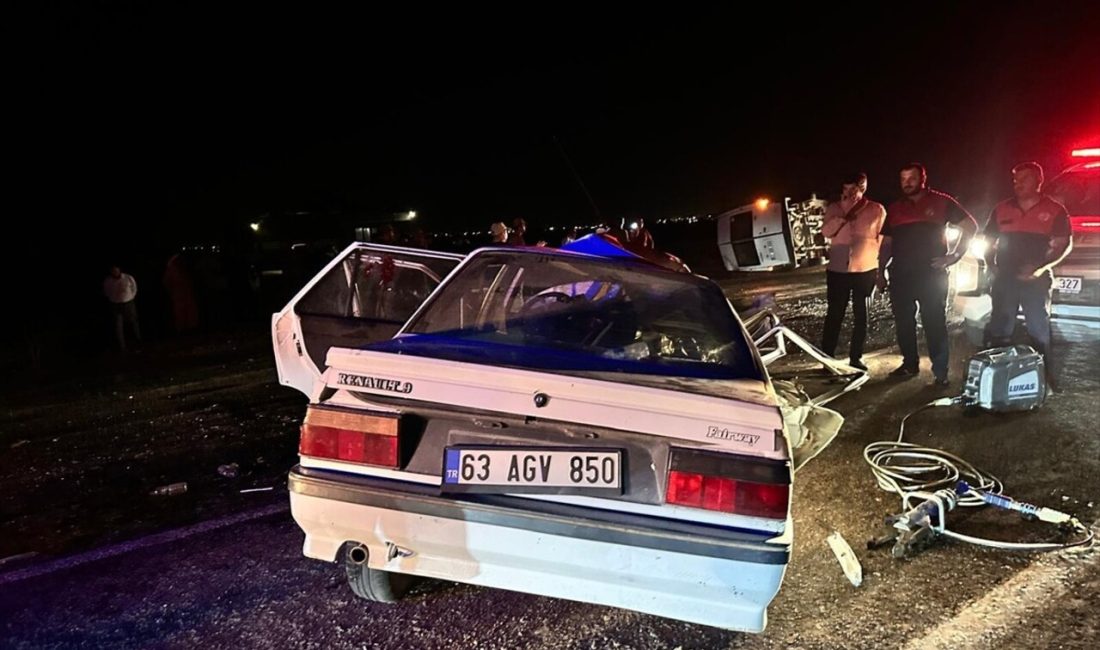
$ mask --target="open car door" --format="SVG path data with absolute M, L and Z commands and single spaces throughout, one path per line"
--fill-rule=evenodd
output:
M 354 348 L 392 337 L 453 269 L 464 259 L 465 255 L 375 244 L 356 243 L 349 246 L 308 283 L 272 320 L 273 342 L 279 381 L 310 396 L 324 369 L 327 352 L 332 347 Z

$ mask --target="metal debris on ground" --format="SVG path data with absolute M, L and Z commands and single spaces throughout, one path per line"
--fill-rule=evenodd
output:
M 239 465 L 235 462 L 230 464 L 224 464 L 218 467 L 217 471 L 220 476 L 228 478 L 236 478 L 239 474 Z
M 261 488 L 255 488 L 239 490 L 241 494 L 260 492 L 271 491 L 275 488 L 271 487 L 265 487 Z
M 30 559 L 37 556 L 39 552 L 33 551 L 10 556 L 0 559 L 0 566 L 10 563 L 18 562 L 22 560 Z
M 185 482 L 179 482 L 161 486 L 152 491 L 151 494 L 157 496 L 169 496 L 181 494 L 187 492 L 188 484 Z
M 854 552 L 850 546 L 839 532 L 835 531 L 825 539 L 839 562 L 844 573 L 853 586 L 859 587 L 862 582 L 862 568 Z

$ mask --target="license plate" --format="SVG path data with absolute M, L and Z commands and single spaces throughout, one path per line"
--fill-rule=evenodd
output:
M 447 491 L 474 492 L 538 492 L 562 494 L 610 493 L 621 494 L 621 478 L 622 454 L 621 450 L 499 447 L 449 447 L 445 449 L 443 487 Z
M 1055 288 L 1060 292 L 1073 294 L 1080 293 L 1082 285 L 1082 278 L 1076 277 L 1055 277 Z

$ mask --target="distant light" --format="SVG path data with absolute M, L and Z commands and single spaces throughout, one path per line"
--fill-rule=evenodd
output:
M 1073 150 L 1071 153 L 1071 156 L 1076 157 L 1100 157 L 1100 148 L 1088 148 L 1084 149 Z
M 250 227 L 253 232 L 258 232 L 260 229 L 260 223 L 256 222 L 250 223 Z
M 409 219 L 415 219 L 417 216 L 417 212 L 415 211 L 409 211 L 408 216 Z
M 634 222 L 630 223 L 629 228 L 631 230 L 637 230 L 639 229 L 639 225 L 637 222 Z
M 759 198 L 755 203 L 756 208 L 761 211 L 766 210 L 770 203 L 769 199 L 765 198 Z

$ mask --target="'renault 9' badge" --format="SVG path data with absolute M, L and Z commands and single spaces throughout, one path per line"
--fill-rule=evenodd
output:
M 338 373 L 337 383 L 342 385 L 363 388 L 406 394 L 411 393 L 413 389 L 412 383 L 403 380 L 382 378 L 346 373 Z

